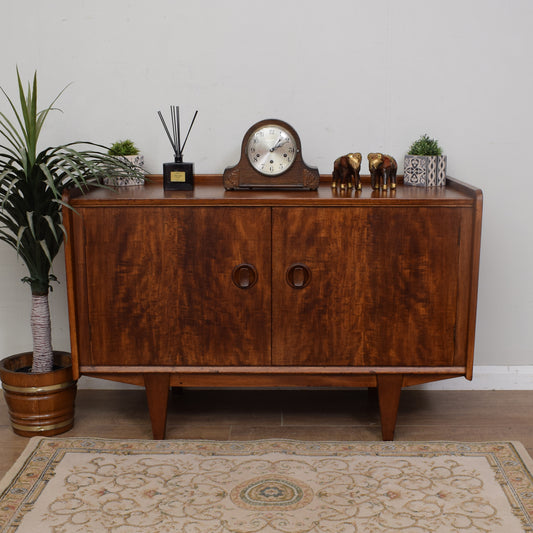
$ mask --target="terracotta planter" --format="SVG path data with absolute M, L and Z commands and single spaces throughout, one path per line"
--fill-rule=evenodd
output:
M 37 436 L 52 436 L 65 432 L 72 428 L 74 420 L 74 408 L 77 385 L 72 376 L 72 366 L 70 354 L 63 352 L 54 352 L 54 362 L 58 369 L 51 372 L 35 374 L 17 371 L 18 369 L 31 366 L 32 358 L 32 353 L 28 352 L 11 356 L 0 361 L 0 375 L 4 391 L 4 396 L 8 407 L 13 430 L 17 434 L 28 437 Z

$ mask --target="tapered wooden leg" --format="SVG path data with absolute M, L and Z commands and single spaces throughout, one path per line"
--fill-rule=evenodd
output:
M 377 385 L 382 432 L 382 437 L 384 441 L 393 440 L 400 398 L 403 376 L 402 374 L 386 374 L 377 376 Z
M 170 383 L 170 374 L 159 373 L 144 374 L 144 382 L 152 427 L 153 439 L 160 440 L 165 438 L 168 400 Z

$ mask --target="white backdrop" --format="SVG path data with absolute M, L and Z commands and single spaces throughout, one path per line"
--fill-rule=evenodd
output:
M 141 147 L 149 171 L 161 174 L 163 162 L 172 161 L 172 152 L 156 113 L 161 109 L 167 116 L 170 104 L 180 105 L 185 124 L 196 109 L 200 111 L 185 151 L 185 160 L 194 162 L 196 173 L 218 173 L 237 162 L 243 133 L 256 121 L 271 117 L 288 121 L 300 133 L 305 161 L 330 174 L 334 158 L 349 151 L 383 151 L 395 156 L 403 169 L 403 157 L 412 141 L 425 132 L 438 139 L 448 157 L 449 174 L 484 189 L 484 215 L 475 362 L 479 365 L 533 365 L 533 274 L 531 187 L 533 64 L 533 2 L 526 0 L 291 0 L 266 3 L 249 0 L 2 0 L 0 43 L 0 85 L 15 96 L 15 67 L 28 80 L 37 69 L 43 107 L 67 84 L 73 82 L 57 104 L 63 112 L 52 115 L 42 145 L 87 139 L 109 144 L 118 139 L 131 138 Z M 11 250 L 0 242 L 0 356 L 30 349 L 29 317 L 30 291 L 17 280 L 26 274 Z M 63 255 L 55 262 L 55 273 L 63 281 L 51 296 L 55 349 L 69 349 Z

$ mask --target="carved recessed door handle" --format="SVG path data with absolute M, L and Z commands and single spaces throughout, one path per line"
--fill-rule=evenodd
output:
M 232 280 L 235 285 L 239 288 L 244 289 L 249 289 L 254 286 L 258 278 L 258 274 L 256 269 L 253 265 L 249 264 L 241 264 L 236 266 L 233 270 L 232 275 Z
M 311 279 L 311 271 L 308 266 L 302 263 L 297 263 L 292 265 L 287 269 L 286 276 L 286 280 L 289 286 L 295 289 L 303 289 L 310 283 Z

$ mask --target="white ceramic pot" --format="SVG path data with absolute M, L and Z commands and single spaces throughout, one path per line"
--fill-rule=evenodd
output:
M 104 179 L 104 184 L 112 186 L 124 186 L 143 185 L 145 181 L 141 178 L 127 177 L 109 177 Z M 130 162 L 133 166 L 144 167 L 144 157 L 141 153 L 136 155 L 120 156 L 115 156 L 122 159 L 122 160 Z

